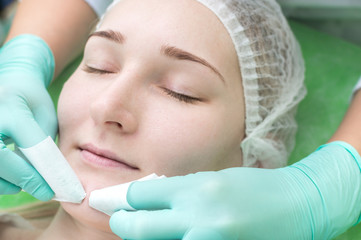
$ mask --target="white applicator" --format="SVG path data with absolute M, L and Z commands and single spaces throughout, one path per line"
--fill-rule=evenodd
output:
M 138 181 L 143 181 L 155 179 L 165 178 L 165 175 L 159 176 L 154 173 L 147 176 L 137 180 L 130 182 L 118 185 L 112 186 L 97 190 L 92 191 L 89 198 L 89 206 L 110 216 L 117 211 L 121 210 L 137 210 L 130 206 L 127 200 L 127 195 L 128 189 L 133 182 Z
M 83 187 L 78 178 L 62 154 L 57 146 L 54 142 L 51 137 L 49 137 L 34 146 L 27 148 L 19 148 L 24 155 L 45 180 L 49 185 L 55 194 L 54 200 L 66 202 L 79 203 L 85 198 L 86 194 Z

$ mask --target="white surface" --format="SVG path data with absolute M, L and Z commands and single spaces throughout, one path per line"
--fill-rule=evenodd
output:
M 81 203 L 84 198 L 85 198 L 86 194 L 81 183 L 71 167 L 70 166 L 50 136 L 38 144 L 32 147 L 23 149 L 24 148 L 19 148 L 24 155 L 45 180 L 49 185 L 54 192 L 55 196 L 54 200 L 66 202 Z
M 166 176 L 159 176 L 154 173 L 152 174 L 137 180 L 130 182 L 101 189 L 92 191 L 89 198 L 89 206 L 93 208 L 110 216 L 117 211 L 122 210 L 136 210 L 132 207 L 131 207 L 127 200 L 127 195 L 128 189 L 131 184 L 136 181 L 143 181 L 162 178 Z
M 94 10 L 98 17 L 100 17 L 105 11 L 112 1 L 113 0 L 85 0 L 91 7 Z

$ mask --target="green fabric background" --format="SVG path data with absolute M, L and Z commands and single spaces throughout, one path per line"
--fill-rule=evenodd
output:
M 297 116 L 299 127 L 297 138 L 296 146 L 290 158 L 290 164 L 299 160 L 311 153 L 320 145 L 326 142 L 331 136 L 341 121 L 348 106 L 352 90 L 355 84 L 361 75 L 361 48 L 357 46 L 344 41 L 316 31 L 294 21 L 289 22 L 295 34 L 301 45 L 306 65 L 306 84 L 308 91 L 306 98 L 301 102 Z M 0 196 L 0 209 L 21 205 L 28 202 L 37 201 L 26 193 L 22 192 L 16 195 Z M 68 77 L 76 67 L 79 59 L 68 67 L 56 81 L 50 86 L 49 90 L 56 105 L 59 94 L 63 84 Z M 361 239 L 361 226 L 357 225 L 335 239 L 339 240 L 351 240 Z

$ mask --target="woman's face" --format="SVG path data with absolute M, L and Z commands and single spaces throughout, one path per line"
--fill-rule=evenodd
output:
M 240 143 L 244 135 L 244 108 L 243 91 L 236 53 L 231 39 L 223 25 L 210 10 L 194 0 L 125 0 L 114 7 L 104 20 L 101 26 L 89 39 L 85 48 L 83 61 L 64 86 L 58 104 L 59 129 L 60 133 L 59 144 L 61 150 L 80 179 L 88 195 L 93 190 L 134 180 L 152 173 L 169 176 L 184 175 L 200 171 L 218 170 L 242 165 L 242 155 Z M 102 223 L 102 228 L 108 229 L 108 217 L 90 208 L 87 199 L 80 205 L 62 203 L 65 210 L 76 218 L 98 226 Z

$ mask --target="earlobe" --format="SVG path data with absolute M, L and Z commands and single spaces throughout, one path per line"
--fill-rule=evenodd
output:
M 244 166 L 243 163 L 242 161 L 242 167 L 257 168 L 264 168 L 264 167 L 260 161 L 257 161 L 252 164 L 248 166 Z
M 254 164 L 255 165 L 251 167 L 258 168 L 264 168 L 263 164 L 261 162 L 257 160 Z

